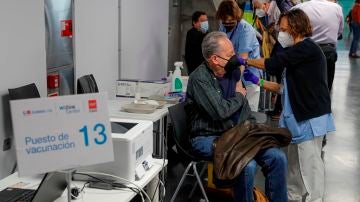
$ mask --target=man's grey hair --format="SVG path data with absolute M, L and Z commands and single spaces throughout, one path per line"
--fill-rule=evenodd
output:
M 207 59 L 212 55 L 219 52 L 221 49 L 219 42 L 220 39 L 225 38 L 227 39 L 227 35 L 223 32 L 215 31 L 207 34 L 203 40 L 202 45 L 202 53 L 204 58 Z

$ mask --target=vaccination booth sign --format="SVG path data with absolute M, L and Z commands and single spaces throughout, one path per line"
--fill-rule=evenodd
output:
M 114 157 L 107 103 L 107 93 L 97 93 L 95 94 L 87 94 L 56 97 L 15 100 L 10 102 L 18 166 L 19 175 L 24 176 L 77 167 L 113 161 Z

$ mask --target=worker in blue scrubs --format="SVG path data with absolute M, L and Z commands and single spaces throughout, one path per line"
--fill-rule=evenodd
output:
M 235 53 L 239 56 L 245 58 L 249 58 L 254 59 L 260 57 L 260 46 L 258 41 L 256 37 L 256 31 L 249 23 L 242 19 L 243 13 L 235 1 L 231 0 L 221 1 L 218 10 L 215 17 L 221 21 L 220 26 L 220 31 L 225 32 L 228 37 L 233 44 Z M 250 107 L 252 111 L 258 111 L 260 96 L 260 87 L 242 79 L 245 85 L 247 93 L 246 98 L 248 99 Z M 255 75 L 260 78 L 263 77 L 262 70 L 249 66 L 248 69 Z

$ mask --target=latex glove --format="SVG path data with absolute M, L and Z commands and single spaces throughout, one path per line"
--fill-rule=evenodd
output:
M 237 68 L 242 65 L 246 65 L 246 60 L 238 56 L 234 55 L 228 60 L 228 61 L 226 65 L 225 64 L 225 68 L 226 72 L 231 72 L 235 70 Z
M 250 70 L 246 69 L 245 69 L 243 73 L 244 79 L 245 81 L 249 81 L 253 83 L 254 84 L 258 84 L 259 82 L 259 78 L 253 74 Z
M 247 64 L 246 59 L 245 59 L 241 57 L 237 56 L 238 61 L 240 65 L 242 65 L 246 66 Z

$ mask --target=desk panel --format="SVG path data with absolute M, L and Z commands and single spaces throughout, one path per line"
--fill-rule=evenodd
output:
M 83 193 L 77 201 L 96 202 L 111 202 L 115 201 L 124 202 L 130 201 L 137 194 L 129 190 L 104 190 L 89 188 L 85 188 Z M 0 191 L 7 187 L 12 186 L 16 184 L 21 182 L 24 186 L 20 188 L 32 189 L 36 189 L 39 185 L 41 181 L 43 175 L 39 175 L 30 177 L 25 177 L 19 178 L 17 172 L 16 172 L 0 181 Z M 163 159 L 153 159 L 153 166 L 146 172 L 144 177 L 138 181 L 134 181 L 135 184 L 142 188 L 143 188 L 153 180 L 159 173 L 163 169 L 162 165 L 167 166 L 167 160 L 163 161 Z M 58 198 L 55 202 L 67 202 L 67 191 L 65 190 L 62 197 Z M 85 182 L 76 181 L 72 181 L 72 187 L 82 187 Z M 135 185 L 128 185 L 134 187 L 134 186 Z

